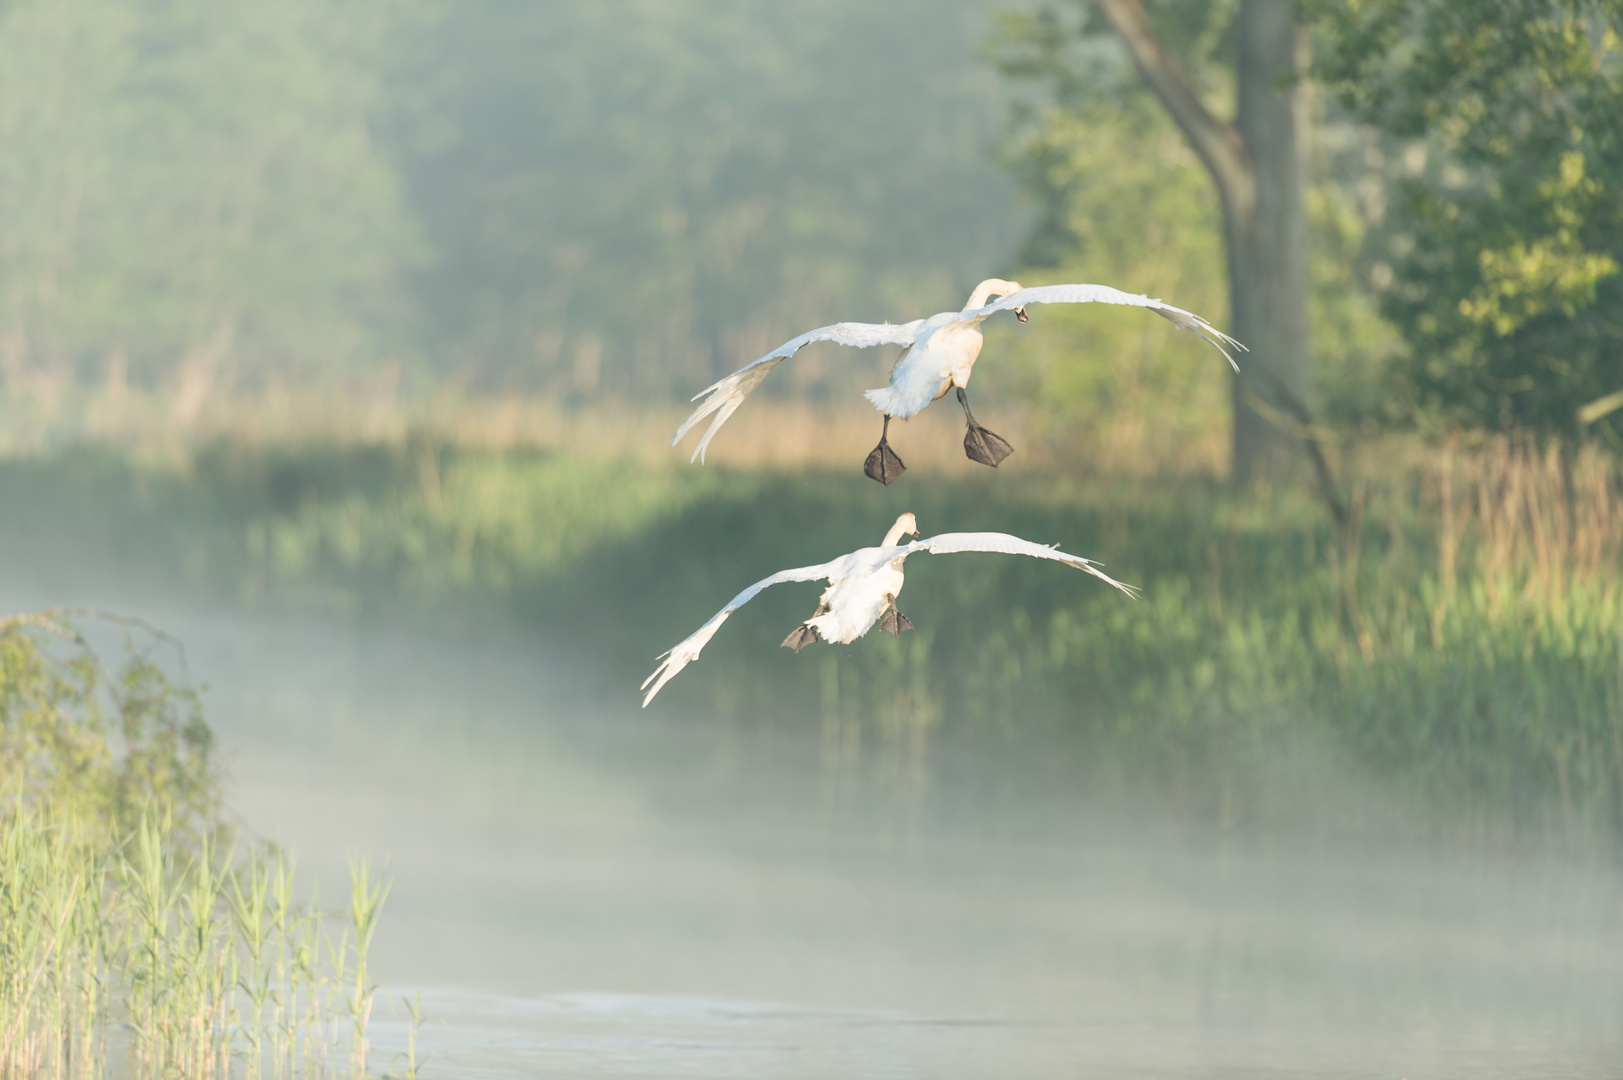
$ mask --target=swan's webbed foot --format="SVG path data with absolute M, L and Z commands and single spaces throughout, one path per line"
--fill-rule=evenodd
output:
M 994 468 L 1014 452 L 1012 446 L 998 435 L 979 425 L 972 422 L 965 436 L 964 443 L 966 454 L 971 460 Z
M 880 441 L 866 459 L 864 467 L 865 475 L 887 486 L 902 474 L 906 467 L 900 458 L 888 445 L 888 425 L 891 419 L 891 415 L 886 415 Z
M 883 440 L 870 454 L 866 460 L 864 468 L 865 475 L 887 486 L 905 471 L 905 465 L 899 457 Z
M 957 396 L 964 409 L 968 427 L 964 440 L 964 448 L 969 459 L 994 468 L 1013 453 L 1013 448 L 1006 440 L 980 425 L 974 418 L 968 404 L 967 394 L 964 388 L 958 387 Z
M 895 608 L 893 600 L 891 605 L 880 619 L 879 625 L 881 629 L 890 633 L 895 637 L 899 637 L 902 632 L 915 628 L 909 619 Z
M 780 646 L 793 649 L 797 654 L 802 648 L 811 643 L 820 640 L 817 630 L 809 625 L 803 624 L 795 628 L 782 642 Z

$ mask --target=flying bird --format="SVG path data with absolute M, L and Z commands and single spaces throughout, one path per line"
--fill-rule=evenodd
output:
M 703 400 L 672 437 L 673 447 L 704 418 L 714 415 L 690 459 L 704 460 L 706 449 L 720 427 L 776 366 L 810 343 L 825 341 L 861 348 L 890 344 L 905 346 L 885 387 L 866 391 L 865 396 L 885 418 L 880 441 L 865 461 L 865 474 L 888 486 L 906 467 L 888 443 L 888 425 L 892 418 L 909 419 L 954 388 L 968 424 L 964 445 L 968 458 L 994 468 L 1013 451 L 1007 442 L 975 421 L 966 392 L 971 373 L 984 343 L 980 324 L 997 312 L 1011 309 L 1020 322 L 1027 321 L 1026 305 L 1042 303 L 1102 303 L 1146 308 L 1213 344 L 1238 372 L 1230 347 L 1244 351 L 1246 347 L 1195 314 L 1154 299 L 1095 284 L 1060 284 L 1024 289 L 1016 282 L 988 278 L 975 288 L 962 311 L 945 312 L 903 324 L 838 323 L 804 333 L 695 395 L 693 401 Z
M 876 625 L 896 636 L 914 626 L 895 606 L 904 582 L 903 563 L 910 555 L 922 552 L 941 554 L 976 551 L 1024 555 L 1061 562 L 1085 571 L 1132 597 L 1134 589 L 1109 577 L 1092 560 L 999 532 L 948 533 L 899 545 L 902 535 L 919 536 L 914 513 L 901 513 L 877 547 L 862 548 L 826 563 L 781 571 L 746 588 L 699 629 L 660 657 L 661 663 L 642 684 L 644 708 L 673 676 L 698 658 L 704 646 L 733 612 L 773 584 L 827 579 L 829 584 L 812 616 L 795 628 L 781 644 L 796 651 L 816 640 L 849 644 Z

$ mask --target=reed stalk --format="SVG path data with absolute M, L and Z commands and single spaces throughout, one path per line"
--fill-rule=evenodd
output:
M 111 854 L 87 842 L 83 832 L 53 823 L 41 809 L 13 802 L 0 819 L 0 1080 L 95 1078 L 107 1073 L 111 1033 L 121 1018 L 128 1029 L 129 1073 L 138 1078 L 180 1076 L 211 1080 L 240 1076 L 365 1077 L 368 1021 L 375 993 L 366 959 L 389 884 L 366 867 L 358 867 L 350 926 L 332 937 L 319 910 L 293 907 L 290 863 L 259 853 L 232 863 L 211 842 L 185 854 L 167 823 L 149 817 Z M 340 1033 L 331 1030 L 332 1009 L 321 997 L 344 986 L 350 1023 Z M 325 946 L 331 966 L 315 962 Z

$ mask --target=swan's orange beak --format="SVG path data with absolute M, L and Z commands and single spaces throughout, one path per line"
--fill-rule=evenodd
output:
M 1023 306 L 1014 309 L 1017 319 L 1022 322 L 1028 322 L 1028 316 L 1025 308 Z

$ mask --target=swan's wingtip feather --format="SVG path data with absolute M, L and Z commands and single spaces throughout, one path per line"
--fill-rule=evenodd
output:
M 652 673 L 640 684 L 639 689 L 645 691 L 648 687 L 649 683 L 653 682 L 666 667 L 666 663 L 660 663 Z

